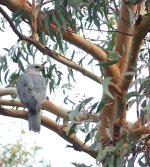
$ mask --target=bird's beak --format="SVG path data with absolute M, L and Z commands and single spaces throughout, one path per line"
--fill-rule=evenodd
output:
M 46 61 L 42 63 L 41 66 L 44 67 L 47 62 L 48 61 Z
M 41 65 L 40 67 L 40 71 L 42 71 L 44 67 Z
M 47 62 L 46 61 L 42 63 L 41 66 L 41 71 L 42 71 L 44 67 Z

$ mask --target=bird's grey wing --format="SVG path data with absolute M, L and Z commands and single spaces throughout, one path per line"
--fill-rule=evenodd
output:
M 20 99 L 25 106 L 30 110 L 35 110 L 36 102 L 34 98 L 31 93 L 34 87 L 33 82 L 32 84 L 32 79 L 25 74 L 22 74 L 18 80 L 17 83 L 17 91 L 18 95 L 20 98 Z
M 45 78 L 41 75 L 33 75 L 32 78 L 34 88 L 32 89 L 31 93 L 34 97 L 37 102 L 39 103 L 43 103 L 44 98 L 45 100 L 46 94 L 46 83 Z M 29 87 L 32 87 L 32 85 L 29 85 Z
M 30 111 L 28 114 L 29 128 L 29 130 L 34 130 L 32 131 L 39 132 L 40 130 L 41 119 L 40 112 L 41 108 L 46 95 L 46 83 L 45 79 L 42 75 L 38 75 L 32 74 L 30 72 L 29 77 L 30 78 L 32 78 L 32 82 L 29 82 L 28 87 L 31 91 L 31 95 L 32 95 L 36 103 L 35 104 L 36 114 L 34 114 Z
M 31 110 L 36 109 L 38 111 L 40 110 L 44 100 L 46 96 L 46 83 L 45 78 L 41 75 L 37 75 L 29 73 L 24 73 L 20 78 L 17 83 L 17 91 L 19 96 L 21 100 L 26 106 L 28 108 Z

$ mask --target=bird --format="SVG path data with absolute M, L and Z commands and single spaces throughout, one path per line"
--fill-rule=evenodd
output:
M 43 104 L 46 97 L 46 82 L 45 78 L 41 75 L 41 71 L 43 68 L 43 63 L 42 65 L 38 64 L 30 64 L 26 69 L 22 75 L 18 78 L 16 86 L 17 94 L 19 97 L 22 103 L 28 110 L 28 118 L 29 130 L 32 131 L 36 132 L 40 132 L 41 126 L 41 109 Z

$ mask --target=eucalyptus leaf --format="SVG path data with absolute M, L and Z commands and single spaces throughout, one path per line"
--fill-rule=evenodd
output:
M 101 81 L 102 83 L 103 89 L 105 94 L 108 95 L 111 99 L 115 99 L 114 98 L 108 88 L 109 83 L 111 79 L 111 77 L 106 77 L 105 79 Z
M 10 71 L 10 69 L 8 69 L 5 74 L 4 79 L 5 83 L 7 83 L 7 78 Z
M 68 136 L 72 134 L 73 133 L 75 133 L 76 125 L 77 124 L 75 124 L 72 122 L 68 124 L 67 129 L 66 135 Z
M 99 63 L 100 66 L 107 66 L 115 64 L 118 62 L 118 59 L 115 59 L 111 60 L 106 60 Z
M 93 112 L 97 107 L 99 103 L 100 102 L 98 102 L 94 103 L 91 107 L 90 112 Z
M 65 83 L 67 84 L 63 84 L 62 87 L 63 88 L 67 88 L 65 89 L 71 90 L 75 87 L 73 86 L 69 83 Z
M 84 144 L 88 142 L 89 140 L 93 138 L 95 133 L 97 129 L 95 128 L 93 128 L 86 136 L 84 142 Z
M 125 95 L 125 97 L 128 101 L 131 97 L 137 97 L 141 94 L 137 93 L 139 92 L 133 91 L 128 93 Z
M 112 59 L 119 60 L 120 56 L 121 57 L 119 53 L 116 51 L 112 51 L 108 53 L 108 58 L 112 58 L 110 59 L 114 60 Z
M 134 157 L 131 157 L 128 161 L 128 166 L 126 167 L 134 167 L 134 160 L 135 162 Z
M 107 96 L 106 97 L 102 99 L 99 103 L 97 108 L 96 113 L 99 113 L 108 101 L 109 100 L 111 99 Z
M 104 160 L 107 154 L 107 151 L 105 150 L 99 150 L 98 154 L 96 158 L 96 161 L 100 161 Z
M 89 166 L 86 165 L 82 163 L 83 164 L 79 163 L 71 163 L 76 167 L 93 167 L 91 165 Z
M 109 128 L 106 128 L 105 130 L 106 134 L 110 139 L 112 141 L 113 141 L 111 132 Z
M 21 9 L 17 10 L 16 12 L 14 12 L 12 16 L 13 16 L 13 20 L 14 20 L 18 17 L 23 15 L 25 13 L 25 9 Z
M 47 14 L 45 17 L 44 24 L 44 28 L 49 35 L 50 33 L 50 27 L 51 17 Z

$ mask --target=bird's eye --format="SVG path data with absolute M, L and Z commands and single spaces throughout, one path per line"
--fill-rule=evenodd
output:
M 39 68 L 39 66 L 35 66 L 35 68 Z

